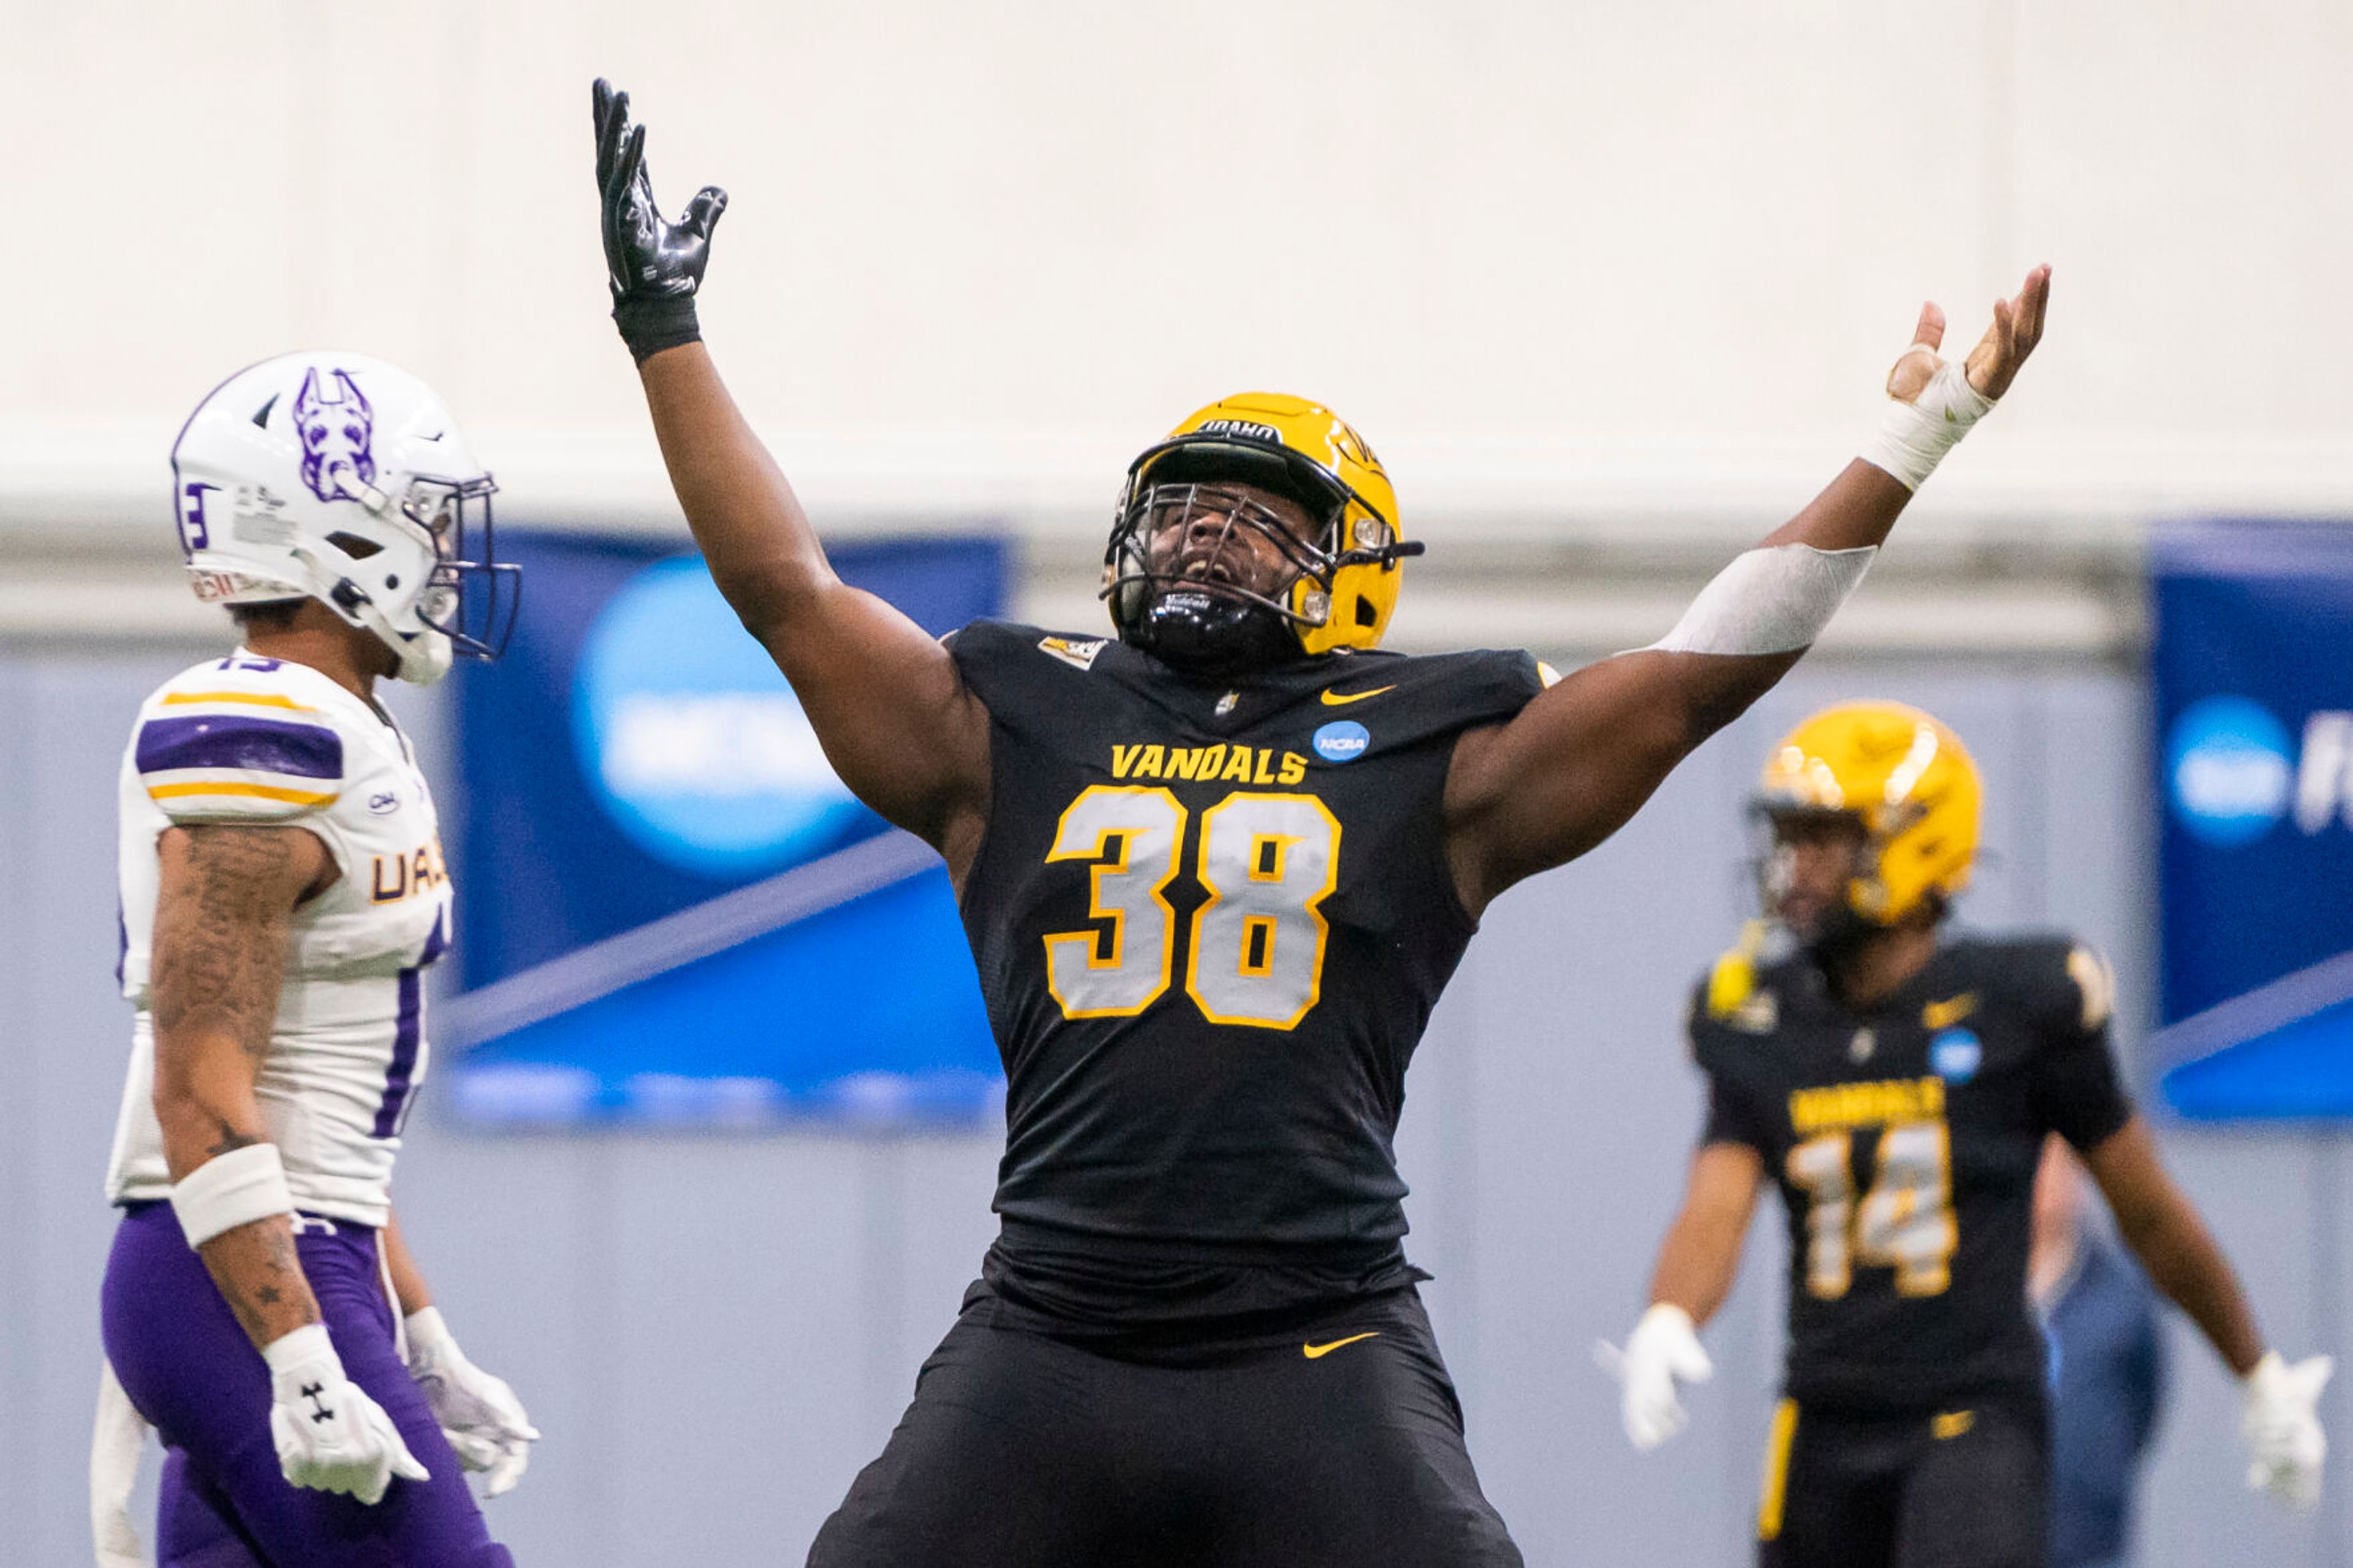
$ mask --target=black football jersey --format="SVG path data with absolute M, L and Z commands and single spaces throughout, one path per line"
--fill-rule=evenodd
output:
M 2132 1113 L 2107 1047 L 2111 982 L 2098 956 L 2065 940 L 1955 940 L 1883 1005 L 1859 1011 L 1836 1000 L 1817 964 L 1804 957 L 1763 968 L 1747 994 L 1697 994 L 1690 1034 L 1711 1090 L 1704 1140 L 1753 1146 L 1780 1185 L 1791 1239 L 1787 1392 L 1801 1405 L 1905 1413 L 1934 1411 L 1971 1394 L 2040 1389 L 2047 1354 L 2026 1300 L 2032 1185 L 2043 1137 L 2055 1131 L 2082 1151 L 2121 1129 Z
M 992 802 L 984 838 L 962 891 L 962 912 L 1008 1081 L 1008 1140 L 995 1205 L 1005 1219 L 989 1277 L 1008 1293 L 1075 1320 L 1129 1321 L 1219 1315 L 1402 1281 L 1403 1194 L 1392 1147 L 1410 1053 L 1475 927 L 1455 893 L 1444 852 L 1441 797 L 1455 740 L 1467 728 L 1507 719 L 1542 689 L 1537 664 L 1525 653 L 1324 655 L 1228 679 L 1194 679 L 1117 641 L 980 621 L 954 635 L 950 647 L 963 677 L 992 716 Z

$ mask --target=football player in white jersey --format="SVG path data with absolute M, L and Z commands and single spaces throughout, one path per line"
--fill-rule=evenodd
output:
M 155 1426 L 167 1449 L 157 1521 L 160 1564 L 281 1568 L 361 1563 L 491 1568 L 512 1561 L 491 1538 L 461 1471 L 486 1470 L 491 1496 L 514 1485 L 536 1434 L 511 1390 L 460 1353 L 399 1235 L 389 1190 L 402 1125 L 427 1063 L 421 973 L 447 947 L 451 894 L 429 792 L 406 737 L 373 697 L 376 679 L 437 680 L 459 653 L 495 658 L 512 622 L 516 570 L 490 561 L 490 480 L 431 390 L 399 369 L 359 355 L 308 352 L 245 369 L 203 401 L 173 450 L 182 545 L 196 595 L 228 606 L 244 643 L 166 681 L 142 707 L 120 771 L 123 992 L 136 1007 L 132 1058 L 105 1190 L 122 1212 L 102 1289 L 106 1371 L 92 1480 L 100 1558 L 136 1548 L 121 1512 L 141 1420 Z

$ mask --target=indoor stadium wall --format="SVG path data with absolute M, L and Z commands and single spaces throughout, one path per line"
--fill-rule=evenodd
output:
M 1831 696 L 1907 696 L 1952 720 L 1989 766 L 1992 848 L 1970 918 L 2069 925 L 2116 956 L 2132 1044 L 2152 1012 L 2149 763 L 2138 664 L 2140 531 L 2164 515 L 2353 513 L 2353 425 L 2333 343 L 2353 258 L 2353 25 L 2310 0 L 1989 0 L 1957 5 L 1517 0 L 1108 7 L 1083 0 L 490 4 L 135 5 L 0 5 L 12 210 L 29 215 L 0 396 L 0 1564 L 87 1561 L 86 1466 L 109 1213 L 99 1192 L 128 1042 L 112 982 L 114 769 L 138 699 L 221 637 L 178 576 L 164 459 L 180 419 L 230 369 L 294 345 L 346 345 L 405 363 L 440 389 L 501 481 L 501 520 L 682 537 L 626 356 L 610 331 L 589 166 L 587 80 L 604 71 L 634 92 L 667 206 L 708 179 L 732 190 L 702 311 L 721 366 L 833 535 L 999 527 L 1022 551 L 1021 614 L 1087 629 L 1109 500 L 1130 457 L 1189 407 L 1248 384 L 1325 397 L 1376 440 L 1430 557 L 1414 564 L 1395 637 L 1406 648 L 1519 642 L 1571 659 L 1655 638 L 1713 566 L 1787 516 L 1869 428 L 1882 372 L 1929 295 L 1966 335 L 2033 261 L 2057 267 L 2050 337 L 2000 413 L 1938 476 L 1821 653 L 1596 855 L 1502 900 L 1430 1027 L 1401 1133 L 1418 1257 L 1489 1490 L 1537 1565 L 1743 1563 L 1778 1344 L 1777 1222 L 1763 1220 L 1690 1430 L 1663 1454 L 1632 1455 L 1590 1345 L 1630 1325 L 1700 1114 L 1675 1028 L 1683 994 L 1745 908 L 1739 803 L 1773 727 Z M 529 1566 L 789 1563 L 888 1431 L 991 1234 L 992 1137 L 470 1135 L 428 1090 L 413 1121 L 399 1201 L 469 1352 L 517 1387 L 547 1438 L 491 1521 Z M 2163 1143 L 2287 1351 L 2353 1352 L 2353 1160 L 2341 1135 L 2166 1128 Z M 2175 1393 L 2144 1508 L 2146 1568 L 2353 1562 L 2353 1468 L 2334 1458 L 2322 1511 L 2292 1521 L 2244 1491 L 2234 1388 L 2177 1321 Z M 2321 1405 L 2348 1453 L 2342 1386 Z M 409 702 L 430 756 L 438 709 Z
M 1989 864 L 1965 910 L 1986 926 L 2047 922 L 2078 931 L 2116 954 L 2133 1036 L 2148 1012 L 2150 953 L 2141 683 L 2115 661 L 1858 657 L 1817 660 L 1692 762 L 1616 840 L 1500 900 L 1434 1021 L 1411 1079 L 1402 1141 L 1417 1258 L 1439 1276 L 1425 1290 L 1462 1394 L 1485 1482 L 1535 1563 L 1737 1563 L 1744 1557 L 1778 1346 L 1779 1236 L 1761 1221 L 1743 1286 L 1713 1336 L 1721 1373 L 1677 1447 L 1642 1458 L 1627 1449 L 1590 1342 L 1630 1322 L 1699 1119 L 1698 1089 L 1676 1035 L 1681 999 L 1746 907 L 1741 800 L 1769 733 L 1819 700 L 1872 692 L 1923 702 L 1956 724 L 1989 772 Z M 409 1232 L 469 1349 L 523 1390 L 546 1436 L 526 1485 L 491 1511 L 522 1561 L 607 1568 L 663 1562 L 788 1563 L 885 1436 L 987 1241 L 996 1137 L 481 1135 L 459 1131 L 429 1092 L 412 1123 L 398 1194 Z M 0 1271 L 0 1525 L 6 1562 L 70 1562 L 85 1550 L 84 1450 L 97 1363 L 95 1295 L 111 1224 L 99 1190 L 126 1047 L 127 1009 L 113 996 L 112 782 L 122 734 L 141 696 L 204 646 L 28 643 L 0 644 L 0 1207 L 11 1215 Z M 2288 1346 L 2343 1350 L 2353 1298 L 2353 1165 L 2340 1139 L 2166 1130 L 2166 1151 L 2245 1273 L 2270 1331 Z M 2298 1568 L 2340 1563 L 2351 1477 L 2337 1460 L 2321 1515 L 2291 1521 L 2242 1489 L 2233 1390 L 2206 1351 L 2176 1323 L 2176 1392 L 2147 1491 L 2147 1568 L 2254 1563 Z M 438 709 L 412 700 L 407 715 L 430 755 Z

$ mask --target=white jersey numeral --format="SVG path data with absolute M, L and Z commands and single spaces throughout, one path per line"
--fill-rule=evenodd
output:
M 1879 1140 L 1877 1179 L 1856 1215 L 1856 1256 L 1862 1265 L 1894 1267 L 1897 1291 L 1907 1296 L 1940 1295 L 1949 1285 L 1949 1264 L 1958 1243 L 1957 1222 L 1949 1204 L 1949 1130 L 1943 1121 L 1900 1123 L 1887 1128 Z
M 1837 1300 L 1848 1292 L 1854 1265 L 1893 1268 L 1897 1292 L 1908 1296 L 1932 1296 L 1948 1289 L 1951 1259 L 1958 1246 L 1957 1225 L 1950 1205 L 1949 1126 L 1939 1120 L 1893 1124 L 1879 1135 L 1876 1180 L 1859 1205 L 1854 1202 L 1851 1131 L 1823 1133 L 1796 1145 L 1785 1161 L 1788 1181 L 1808 1194 L 1806 1270 L 1808 1291 L 1820 1300 Z
M 1047 860 L 1087 859 L 1098 862 L 1092 869 L 1090 920 L 1110 922 L 1105 929 L 1046 936 L 1050 991 L 1069 1018 L 1124 1016 L 1142 1013 L 1169 985 L 1174 913 L 1164 894 L 1174 870 L 1187 813 L 1165 788 L 1097 785 L 1083 792 L 1063 814 Z
M 1236 793 L 1203 813 L 1198 876 L 1210 898 L 1194 915 L 1187 990 L 1210 1022 L 1293 1028 L 1318 1001 L 1328 926 L 1317 908 L 1335 889 L 1340 825 L 1320 800 L 1308 795 Z
M 1850 1238 L 1853 1190 L 1851 1163 L 1852 1133 L 1836 1132 L 1818 1135 L 1792 1148 L 1785 1163 L 1790 1183 L 1807 1193 L 1807 1281 L 1810 1293 L 1822 1300 L 1837 1300 L 1845 1294 L 1852 1279 Z
M 1205 1017 L 1217 1024 L 1293 1029 L 1318 1003 L 1328 926 L 1318 907 L 1336 888 L 1341 824 L 1312 795 L 1236 792 L 1204 812 L 1196 874 L 1208 897 L 1192 920 L 1186 989 Z M 1175 940 L 1173 911 L 1166 897 L 1186 831 L 1187 813 L 1167 789 L 1095 784 L 1082 793 L 1061 817 L 1048 860 L 1092 859 L 1090 918 L 1097 929 L 1046 936 L 1050 990 L 1069 1019 L 1134 1016 L 1157 1002 L 1171 982 Z

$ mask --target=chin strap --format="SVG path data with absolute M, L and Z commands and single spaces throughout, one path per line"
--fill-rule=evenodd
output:
M 433 684 L 448 674 L 454 662 L 455 649 L 447 635 L 428 628 L 405 634 L 396 630 L 369 595 L 348 577 L 339 577 L 325 596 L 346 620 L 373 633 L 398 659 L 398 679 L 422 687 Z M 316 558 L 298 550 L 299 556 L 316 572 Z

